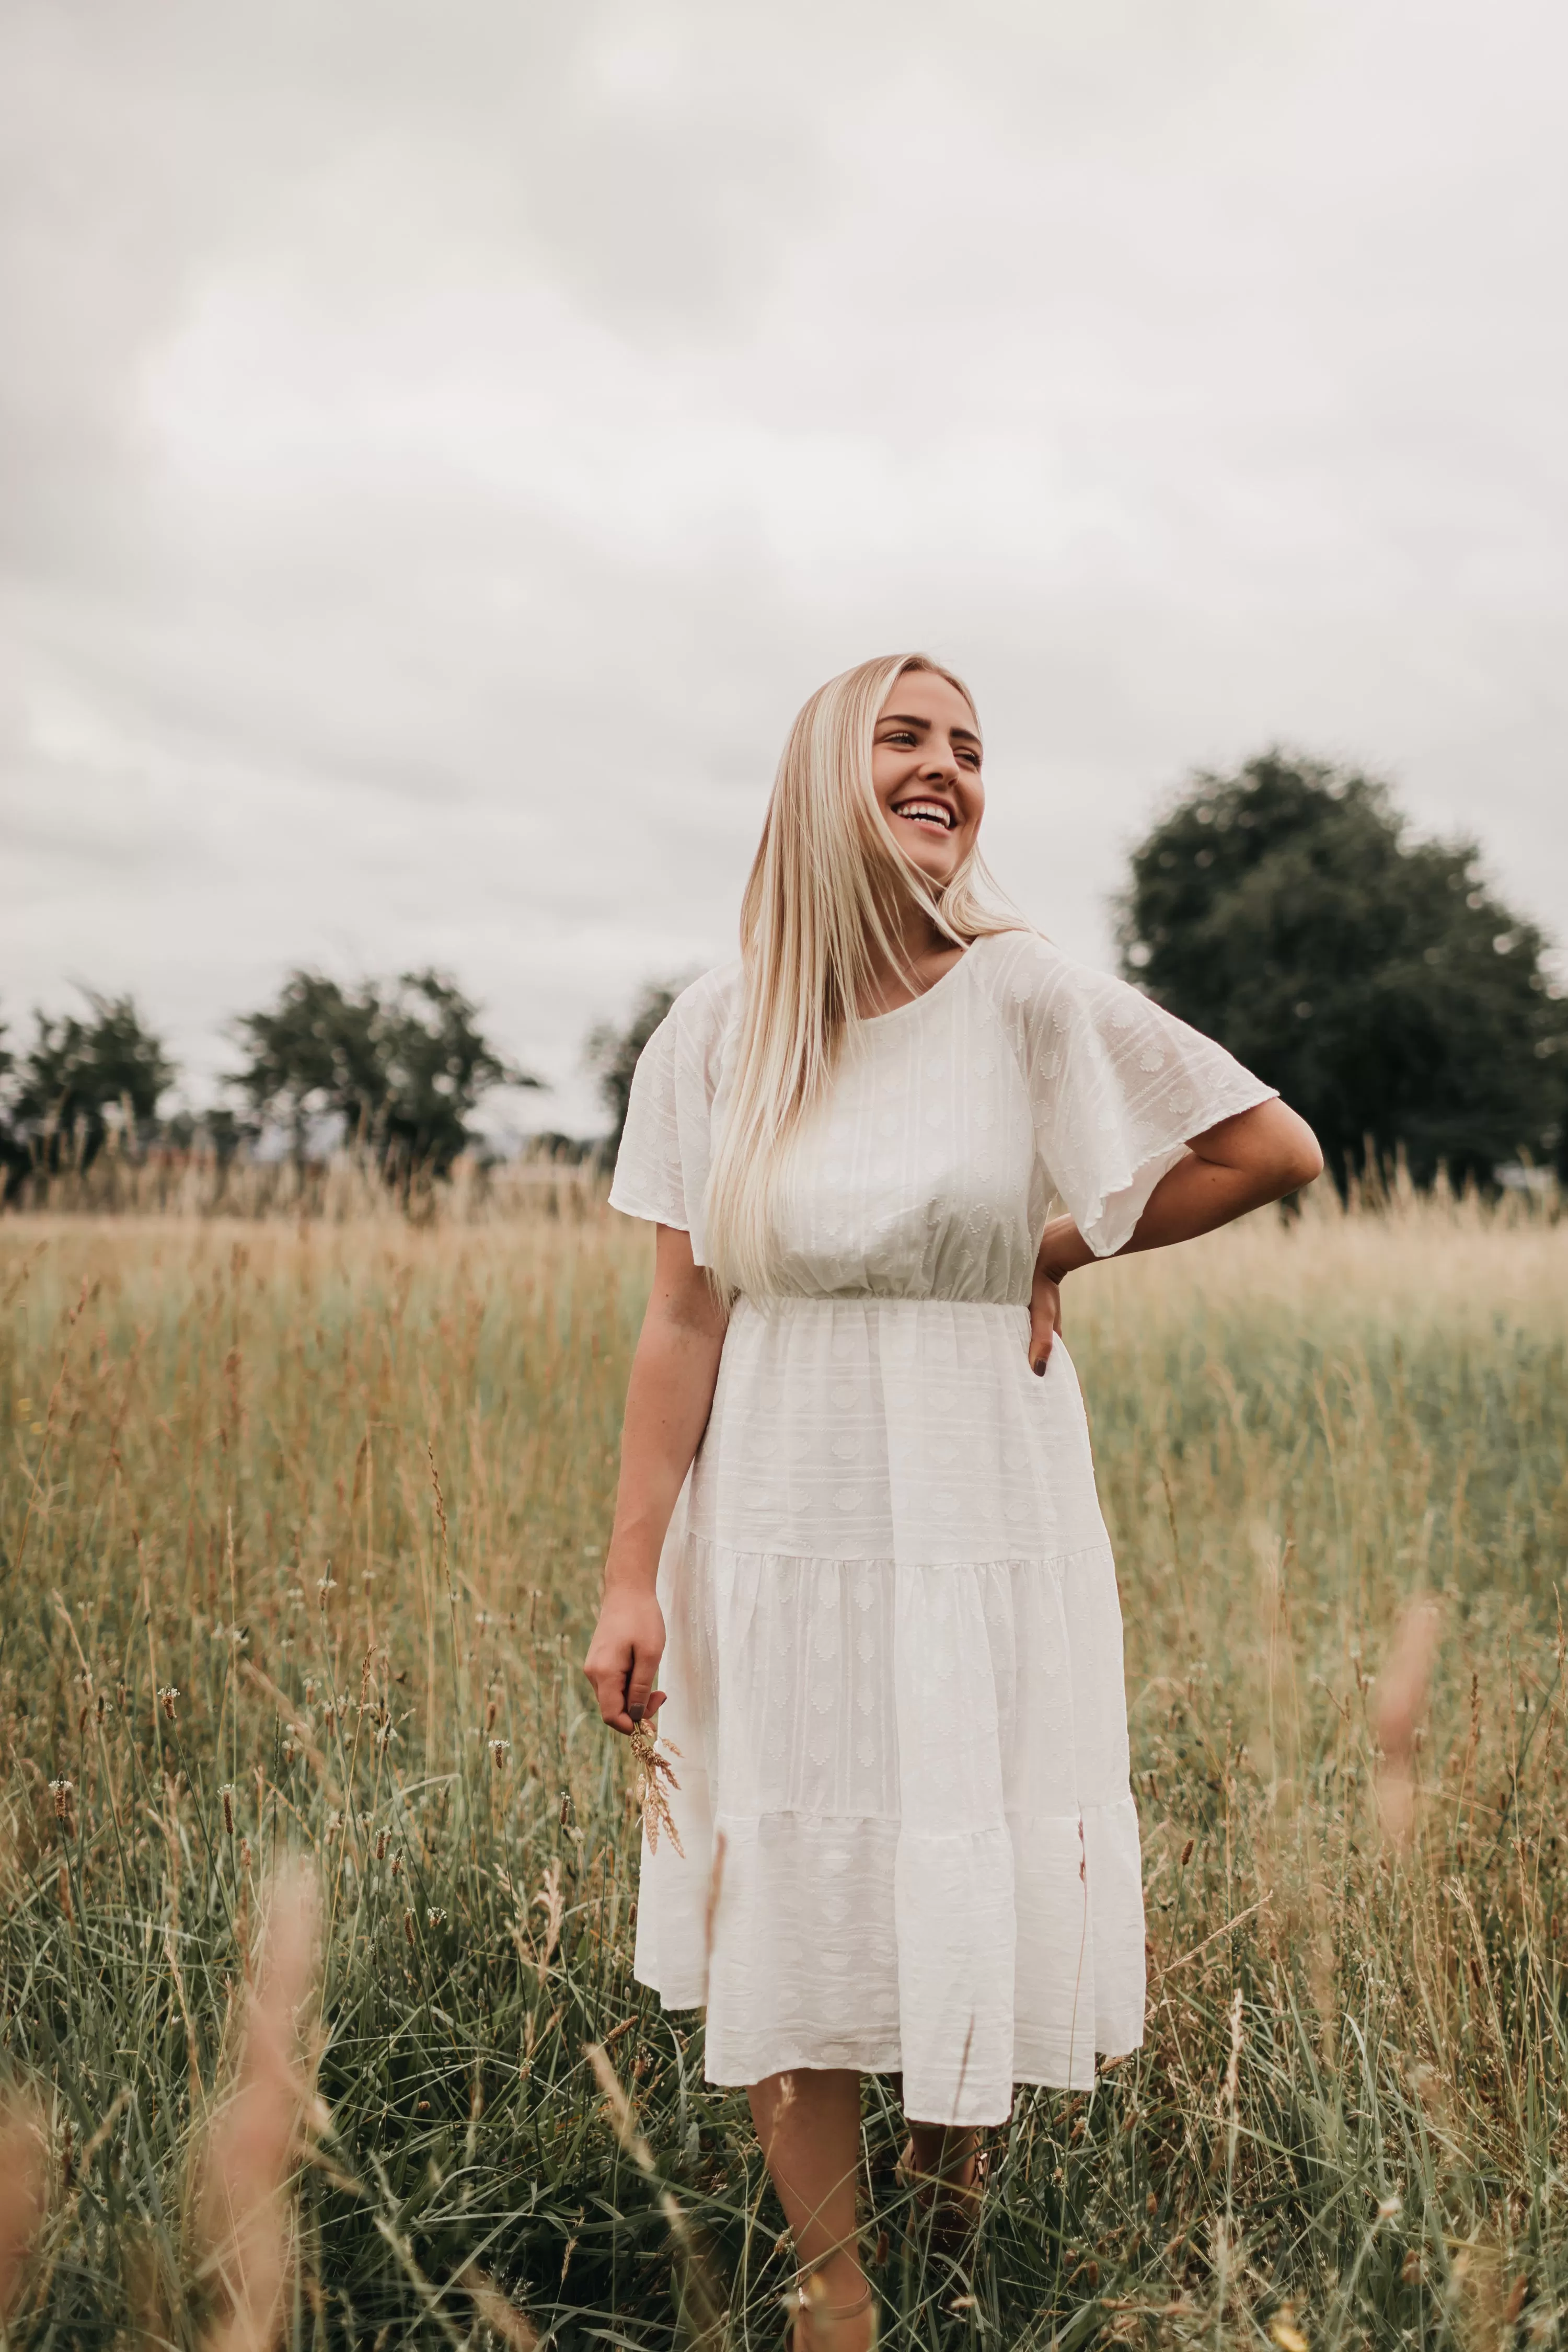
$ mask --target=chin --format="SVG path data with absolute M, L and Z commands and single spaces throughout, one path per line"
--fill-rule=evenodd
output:
M 918 857 L 913 860 L 925 877 L 939 887 L 945 887 L 952 880 L 957 870 L 958 861 L 950 856 Z

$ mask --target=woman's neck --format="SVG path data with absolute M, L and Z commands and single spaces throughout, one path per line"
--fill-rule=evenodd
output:
M 922 994 L 957 961 L 965 950 L 939 930 L 923 909 L 912 905 L 899 911 L 899 960 L 875 954 L 868 983 L 858 1004 L 858 1013 L 867 1017 L 891 1011 Z

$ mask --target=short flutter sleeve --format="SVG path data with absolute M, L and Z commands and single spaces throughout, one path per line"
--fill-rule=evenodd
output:
M 1096 1255 L 1110 1255 L 1129 1241 L 1160 1179 L 1181 1159 L 1188 1139 L 1276 1095 L 1227 1052 L 1121 980 L 1076 963 L 1036 933 L 1013 933 L 980 945 L 990 949 L 989 975 L 1029 1094 L 1039 1155 L 1052 1185 Z
M 714 1107 L 721 1085 L 730 1022 L 738 996 L 739 965 L 707 975 L 681 993 L 643 1049 L 634 1073 L 626 1117 L 609 1196 L 610 1205 L 625 1213 L 689 1232 L 695 1263 L 704 1265 L 703 1205 L 711 1158 Z

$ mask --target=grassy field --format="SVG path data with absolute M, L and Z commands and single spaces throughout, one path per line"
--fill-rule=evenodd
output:
M 787 2258 L 741 2099 L 702 2085 L 700 2020 L 663 2017 L 630 1980 L 637 1814 L 626 1751 L 601 1731 L 578 1673 L 612 1502 L 619 1406 L 650 1262 L 646 1234 L 584 1204 L 470 1227 L 15 1218 L 0 1224 L 6 1465 L 0 1500 L 4 2069 L 42 2102 L 48 2144 L 48 2209 L 9 2323 L 14 2346 L 195 2345 L 218 2303 L 197 2193 L 200 2147 L 226 2097 L 269 1869 L 288 1852 L 314 1857 L 323 1915 L 316 2115 L 297 2170 L 288 2341 L 296 2346 L 780 2344 Z M 1409 1202 L 1377 1214 L 1259 1220 L 1205 1243 L 1075 1278 L 1067 1303 L 1121 1579 L 1152 1948 L 1148 2042 L 1089 2098 L 1027 2091 L 990 2146 L 986 2221 L 972 2259 L 957 2268 L 922 2242 L 891 2179 L 899 2127 L 876 2084 L 866 2097 L 866 2230 L 889 2347 L 1559 2345 L 1568 2331 L 1562 1582 L 1568 1532 L 1568 1226 Z M 1429 1591 L 1442 1612 L 1409 1852 L 1383 1834 L 1375 1795 L 1374 1680 L 1404 1603 Z M 622 2143 L 584 2048 L 604 2043 L 651 2154 Z

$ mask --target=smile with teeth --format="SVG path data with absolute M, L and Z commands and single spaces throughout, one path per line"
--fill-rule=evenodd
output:
M 935 800 L 912 799 L 894 805 L 892 814 L 904 820 L 935 826 L 944 831 L 957 829 L 957 814 Z

